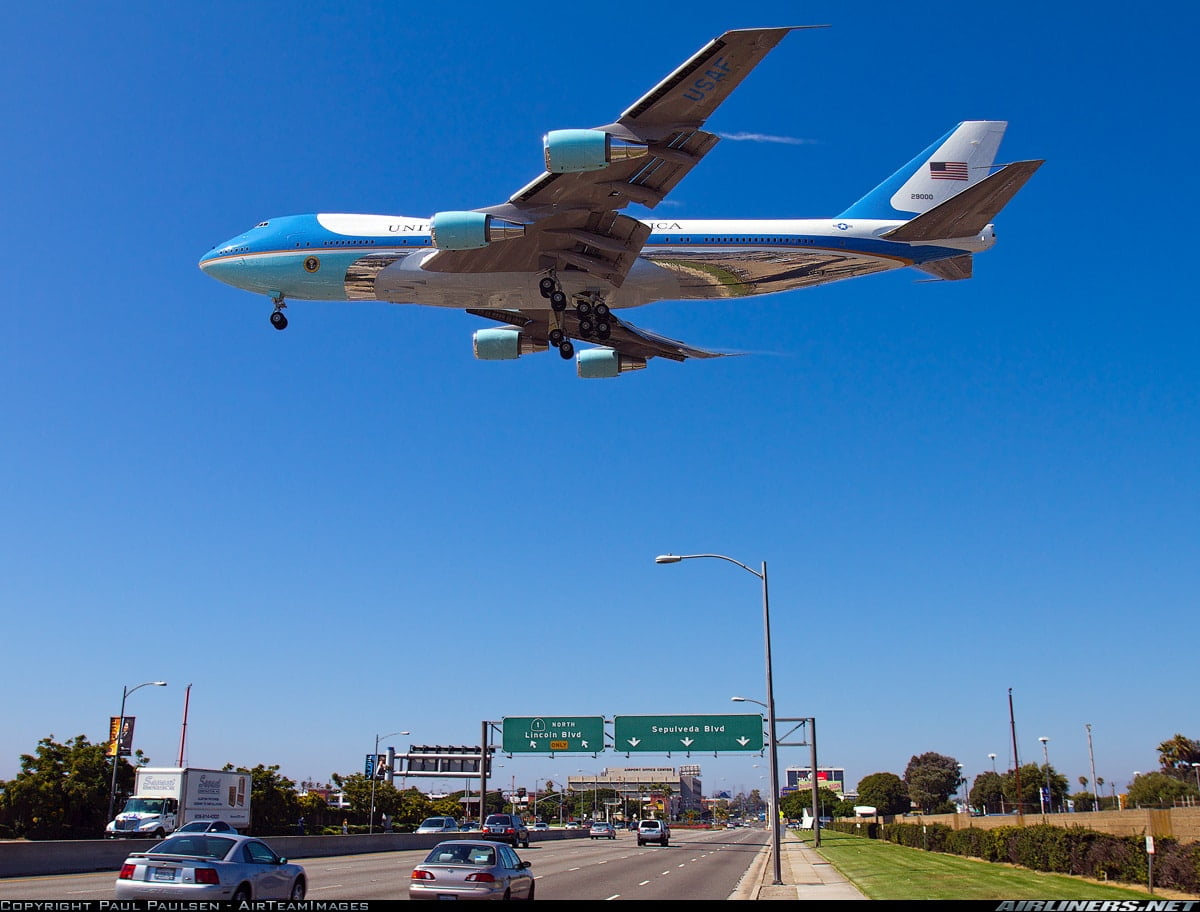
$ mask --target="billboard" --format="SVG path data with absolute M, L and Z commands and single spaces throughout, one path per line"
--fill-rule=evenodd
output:
M 845 796 L 845 768 L 818 768 L 816 778 L 818 787 L 828 788 L 840 797 Z M 786 788 L 798 789 L 811 788 L 812 780 L 812 768 L 787 768 L 786 773 Z

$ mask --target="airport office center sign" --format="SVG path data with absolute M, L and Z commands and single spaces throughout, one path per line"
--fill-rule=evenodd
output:
M 558 717 L 544 716 L 540 717 L 505 717 L 502 722 L 502 748 L 505 753 L 595 753 L 604 751 L 604 717 Z

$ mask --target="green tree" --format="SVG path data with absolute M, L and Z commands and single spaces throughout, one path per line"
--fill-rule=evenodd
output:
M 1038 813 L 1042 810 L 1041 791 L 1046 785 L 1047 775 L 1047 767 L 1034 764 L 1025 764 L 1020 768 L 1021 798 L 1021 812 L 1026 813 Z M 1050 766 L 1048 770 L 1050 783 L 1051 803 L 1047 810 L 1062 808 L 1068 792 L 1068 779 Z M 1015 770 L 1004 773 L 1003 792 L 1005 800 L 1011 808 L 1017 808 L 1016 779 Z
M 1182 779 L 1193 776 L 1191 763 L 1200 763 L 1200 743 L 1177 733 L 1171 738 L 1159 744 L 1157 748 L 1162 771 L 1173 777 Z
M 926 813 L 934 812 L 949 801 L 950 796 L 956 792 L 961 781 L 961 776 L 958 762 L 954 758 L 934 752 L 927 752 L 921 755 L 912 757 L 906 769 L 904 778 L 910 797 Z
M 780 811 L 786 819 L 798 820 L 803 818 L 806 812 L 811 815 L 812 807 L 812 795 L 811 788 L 804 788 L 787 794 L 780 801 Z M 840 800 L 836 793 L 825 787 L 818 787 L 817 793 L 818 809 L 819 817 L 835 816 L 834 811 Z
M 251 828 L 256 835 L 264 836 L 289 834 L 295 831 L 296 823 L 303 814 L 295 782 L 279 774 L 279 765 L 265 766 L 260 764 L 250 769 L 239 767 L 237 771 L 250 773 L 251 779 L 252 803 Z M 226 769 L 234 769 L 227 764 Z
M 1131 784 L 1128 793 L 1128 805 L 1132 807 L 1161 808 L 1168 808 L 1173 806 L 1186 796 L 1195 796 L 1200 794 L 1194 785 L 1171 776 L 1164 772 L 1153 772 L 1137 776 Z
M 968 800 L 971 806 L 982 809 L 985 813 L 1000 813 L 1012 807 L 1004 803 L 1003 792 L 1004 781 L 1002 776 L 996 772 L 988 771 L 977 776 L 969 793 Z
M 904 781 L 894 773 L 886 772 L 878 772 L 864 777 L 858 784 L 859 805 L 875 807 L 880 815 L 899 815 L 907 813 L 911 806 L 908 788 Z
M 21 754 L 19 771 L 15 779 L 0 783 L 0 830 L 15 838 L 43 839 L 98 838 L 107 823 L 108 802 L 113 762 L 106 756 L 107 742 L 92 744 L 81 734 L 64 744 L 56 743 L 51 735 L 39 741 L 34 755 Z M 124 796 L 133 789 L 134 767 L 121 757 L 117 769 L 117 808 L 122 807 Z M 139 752 L 135 752 L 138 763 L 144 763 L 146 758 Z

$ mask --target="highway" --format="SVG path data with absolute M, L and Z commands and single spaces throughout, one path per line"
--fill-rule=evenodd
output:
M 637 846 L 635 833 L 621 831 L 615 840 L 576 839 L 533 843 L 530 848 L 516 850 L 522 859 L 531 862 L 536 881 L 536 900 L 727 900 L 768 840 L 766 831 L 755 827 L 726 830 L 689 830 L 673 829 L 669 847 Z M 428 854 L 427 849 L 295 860 L 305 867 L 309 882 L 309 900 L 406 900 L 410 869 Z M 116 873 L 112 872 L 0 879 L 0 900 L 112 900 Z

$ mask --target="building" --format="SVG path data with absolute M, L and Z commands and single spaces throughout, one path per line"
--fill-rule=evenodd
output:
M 568 776 L 566 785 L 568 790 L 574 792 L 586 792 L 610 789 L 616 793 L 616 802 L 608 807 L 595 809 L 598 817 L 606 819 L 634 819 L 647 816 L 666 816 L 670 819 L 677 819 L 688 811 L 703 812 L 699 765 L 692 764 L 679 767 L 652 767 L 606 768 L 594 775 Z

